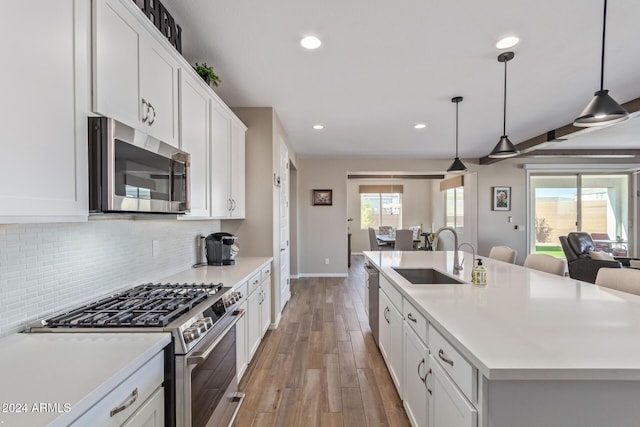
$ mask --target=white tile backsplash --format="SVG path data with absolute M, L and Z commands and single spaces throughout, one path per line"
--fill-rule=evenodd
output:
M 220 221 L 135 220 L 127 219 L 102 219 L 81 223 L 0 225 L 0 337 L 22 330 L 27 324 L 51 314 L 123 288 L 156 280 L 189 268 L 196 260 L 196 235 L 201 234 L 207 235 L 220 230 Z M 152 240 L 159 240 L 160 249 L 157 257 L 152 257 Z

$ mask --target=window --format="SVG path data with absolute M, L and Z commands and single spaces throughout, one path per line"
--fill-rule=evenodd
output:
M 457 231 L 462 232 L 464 225 L 464 187 L 457 187 L 445 190 L 445 226 L 452 227 Z
M 380 226 L 390 226 L 397 229 L 402 227 L 402 193 L 364 193 L 360 192 L 360 221 L 362 230 L 371 227 L 376 229 Z
M 628 199 L 629 175 L 625 174 L 540 174 L 530 176 L 531 217 L 532 223 L 529 228 L 530 232 L 531 253 L 544 253 L 563 258 L 564 254 L 558 238 L 573 231 L 582 231 L 591 234 L 597 249 L 609 252 L 616 256 L 626 256 L 628 247 L 628 226 L 629 210 Z

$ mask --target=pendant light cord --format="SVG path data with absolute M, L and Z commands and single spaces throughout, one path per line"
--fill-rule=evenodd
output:
M 506 111 L 507 81 L 507 60 L 504 61 L 505 66 L 504 81 L 504 93 L 503 112 L 503 136 L 506 136 Z
M 604 0 L 603 26 L 602 41 L 601 64 L 600 92 L 601 91 L 603 90 L 604 72 L 605 50 L 605 44 L 606 24 L 607 2 L 607 0 Z
M 455 157 L 458 158 L 458 110 L 459 102 L 457 102 L 456 105 L 456 153 Z

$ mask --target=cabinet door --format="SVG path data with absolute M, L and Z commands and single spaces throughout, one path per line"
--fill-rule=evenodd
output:
M 76 221 L 86 220 L 88 212 L 87 167 L 87 117 L 90 107 L 90 6 L 86 1 L 60 0 L 4 3 L 3 20 L 0 30 L 0 36 L 3 41 L 3 67 L 0 67 L 0 91 L 3 100 L 0 104 L 2 123 L 2 165 L 0 169 L 0 223 Z
M 249 353 L 248 361 L 250 361 L 259 346 L 262 334 L 261 319 L 261 308 L 262 294 L 259 287 L 248 297 L 247 320 L 247 338 Z
M 419 338 L 405 320 L 404 325 L 404 360 L 403 366 L 404 374 L 404 382 L 403 403 L 408 417 L 411 423 L 415 427 L 428 427 L 428 417 L 429 395 L 426 385 L 426 379 L 429 368 L 429 359 L 428 350 L 425 344 Z
M 142 101 L 144 99 L 148 105 L 148 114 L 147 121 L 149 134 L 166 143 L 178 146 L 177 129 L 177 82 L 178 66 L 176 61 L 163 46 L 149 38 L 141 40 L 139 61 L 140 65 L 140 105 L 144 108 Z M 143 117 L 147 112 L 142 110 Z
M 141 29 L 130 15 L 129 11 L 117 0 L 98 0 L 94 1 L 93 56 L 94 65 L 93 76 L 94 89 L 93 94 L 94 111 L 108 117 L 113 118 L 132 127 L 141 128 L 146 126 L 141 120 L 143 110 L 140 99 L 139 76 L 139 61 L 141 37 Z
M 430 409 L 431 415 L 431 427 L 477 427 L 477 411 L 450 379 L 431 354 L 429 362 L 432 373 L 433 382 L 429 385 L 432 387 L 432 392 Z
M 230 186 L 229 181 L 229 157 L 230 119 L 227 112 L 213 99 L 211 103 L 210 113 L 211 119 L 210 123 L 211 129 L 211 153 L 210 157 L 211 177 L 211 215 L 216 218 L 228 218 L 230 214 L 231 203 L 229 195 Z
M 379 297 L 379 347 L 386 362 L 389 363 L 390 335 L 390 315 L 389 315 L 391 304 L 385 293 L 380 290 Z
M 403 396 L 403 320 L 401 313 L 396 309 L 394 305 L 390 304 L 390 309 L 387 315 L 390 321 L 389 334 L 389 348 L 387 353 L 389 357 L 388 364 L 390 373 L 401 399 Z
M 140 408 L 128 419 L 122 424 L 122 427 L 163 427 L 165 421 L 164 406 L 164 388 L 160 387 L 156 391 L 152 396 L 148 398 Z
M 261 306 L 261 338 L 269 328 L 271 321 L 271 276 L 268 276 L 262 283 L 261 287 L 263 296 Z
M 208 123 L 209 97 L 198 81 L 194 81 L 193 77 L 185 72 L 181 72 L 180 87 L 180 133 L 181 149 L 191 154 L 190 188 L 191 192 L 191 213 L 187 216 L 196 217 L 206 217 L 210 216 L 209 203 L 210 198 L 209 179 L 209 136 Z
M 245 131 L 243 127 L 235 121 L 232 121 L 231 130 L 230 153 L 230 172 L 231 176 L 230 183 L 230 192 L 232 204 L 231 216 L 235 218 L 245 218 Z
M 247 331 L 248 325 L 247 321 L 248 315 L 247 310 L 248 304 L 246 300 L 241 304 L 239 305 L 239 309 L 245 311 L 245 315 L 240 318 L 236 325 L 236 355 L 237 377 L 239 383 L 247 367 L 248 362 L 247 357 Z

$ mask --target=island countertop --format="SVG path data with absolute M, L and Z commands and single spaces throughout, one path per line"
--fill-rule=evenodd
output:
M 471 253 L 459 252 L 464 268 L 459 274 L 453 274 L 453 251 L 430 252 L 426 251 L 383 251 L 379 252 L 364 252 L 365 257 L 407 298 L 411 301 L 434 326 L 489 380 L 640 380 L 640 297 L 587 283 L 481 257 L 486 268 L 488 278 L 486 287 L 470 285 L 473 262 Z M 466 284 L 414 285 L 398 274 L 393 267 L 406 268 L 430 267 L 467 282 Z

